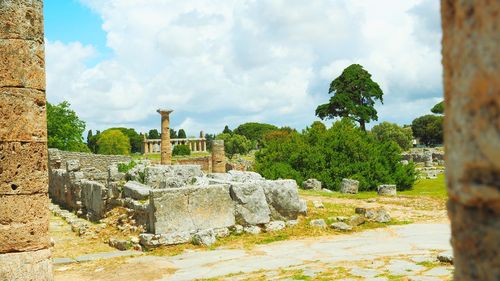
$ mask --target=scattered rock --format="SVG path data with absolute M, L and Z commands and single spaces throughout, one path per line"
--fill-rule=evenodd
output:
M 140 243 L 140 239 L 139 238 L 134 236 L 135 237 L 131 237 L 130 240 L 131 242 L 135 244 L 139 244 Z
M 290 220 L 297 219 L 298 215 L 305 214 L 307 207 L 305 210 L 298 193 L 298 187 L 295 180 L 276 180 L 272 181 L 264 181 L 264 194 L 265 192 L 267 202 L 271 211 L 271 220 Z
M 174 233 L 162 234 L 157 234 L 143 233 L 139 235 L 140 240 L 140 244 L 146 247 L 146 248 L 151 247 L 155 247 L 163 245 L 174 245 L 178 244 L 189 243 L 192 239 L 190 232 L 172 232 Z
M 285 228 L 285 222 L 283 221 L 272 221 L 265 225 L 265 231 L 268 232 L 276 231 L 281 230 Z
M 453 254 L 450 252 L 446 252 L 444 253 L 440 253 L 437 257 L 437 258 L 440 262 L 445 263 L 453 264 Z
M 355 213 L 358 214 L 363 214 L 363 216 L 366 212 L 366 208 L 362 208 L 358 207 L 359 208 L 355 208 Z
M 112 247 L 117 249 L 121 251 L 124 251 L 129 249 L 132 247 L 132 243 L 130 241 L 117 239 L 113 238 L 110 238 L 108 244 Z
M 364 223 L 365 223 L 365 217 L 361 215 L 352 215 L 349 220 L 349 224 L 352 226 L 358 226 Z
M 238 225 L 234 225 L 231 229 L 232 232 L 236 234 L 242 234 L 244 230 L 244 227 L 240 225 L 236 224 Z
M 315 219 L 310 221 L 310 225 L 316 227 L 326 228 L 327 226 L 326 221 L 325 223 L 324 219 Z
M 294 226 L 298 224 L 298 220 L 289 220 L 287 221 L 286 222 L 286 226 L 289 227 Z
M 356 194 L 358 193 L 359 181 L 351 179 L 344 178 L 342 181 L 340 191 L 340 193 Z
M 247 226 L 243 228 L 243 231 L 247 233 L 256 235 L 260 233 L 261 233 L 261 228 L 257 226 Z
M 324 191 L 323 192 L 329 193 L 333 193 L 333 191 L 329 189 L 324 188 L 320 190 Z
M 396 185 L 379 185 L 377 189 L 378 193 L 378 195 L 383 196 L 395 196 L 397 192 L 396 189 Z
M 215 234 L 216 238 L 222 238 L 226 237 L 230 235 L 230 232 L 228 228 L 224 227 L 225 228 L 217 228 L 213 229 L 213 230 Z
M 369 220 L 381 223 L 385 223 L 390 222 L 391 218 L 388 212 L 383 208 L 380 208 L 376 209 L 370 209 L 366 210 L 365 214 L 365 218 Z
M 344 222 L 348 221 L 349 218 L 345 216 L 336 216 L 334 217 L 329 217 L 329 220 L 334 221 L 339 221 Z
M 325 208 L 322 202 L 320 201 L 313 201 L 313 206 L 316 208 L 321 208 L 321 209 Z
M 352 226 L 349 225 L 343 222 L 336 222 L 331 224 L 330 227 L 336 230 L 344 231 L 348 231 L 352 230 Z
M 321 182 L 316 179 L 308 179 L 302 183 L 302 188 L 305 190 L 321 190 L 322 185 Z
M 235 183 L 230 186 L 230 194 L 232 199 L 235 203 L 235 216 L 237 224 L 248 225 L 264 224 L 270 222 L 270 211 L 263 188 L 259 182 L 251 182 L 247 183 Z
M 132 199 L 139 200 L 143 200 L 148 199 L 151 188 L 138 182 L 134 181 L 128 181 L 123 187 L 123 195 L 126 197 L 131 197 Z
M 205 230 L 199 231 L 193 235 L 192 241 L 194 245 L 210 246 L 216 242 L 216 238 L 215 233 L 212 229 L 207 229 L 209 230 Z

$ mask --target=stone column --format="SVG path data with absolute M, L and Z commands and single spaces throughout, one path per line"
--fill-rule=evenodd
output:
M 49 219 L 48 200 L 48 169 L 44 55 L 43 4 L 41 0 L 0 0 L 0 7 L 0 280 L 52 280 L 52 268 L 48 232 Z
M 203 140 L 202 143 L 202 148 L 203 152 L 206 152 L 207 150 L 206 140 Z
M 144 140 L 143 146 L 144 148 L 144 153 L 145 155 L 149 153 L 149 146 L 147 140 Z
M 441 5 L 443 36 L 443 55 L 445 102 L 445 137 L 447 186 L 449 195 L 448 210 L 452 228 L 452 237 L 451 241 L 454 251 L 454 280 L 500 280 L 500 78 L 500 56 L 499 52 L 500 40 L 500 2 L 483 0 L 473 1 L 442 0 Z
M 212 172 L 215 173 L 225 173 L 226 171 L 226 163 L 224 145 L 224 141 L 222 140 L 214 140 L 212 144 Z
M 170 165 L 171 163 L 172 152 L 170 140 L 170 139 L 169 116 L 172 111 L 173 113 L 173 110 L 167 109 L 158 109 L 157 112 L 160 113 L 161 117 L 161 149 L 160 147 L 161 155 L 161 164 L 164 165 Z

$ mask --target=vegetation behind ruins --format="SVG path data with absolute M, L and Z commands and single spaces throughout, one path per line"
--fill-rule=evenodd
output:
M 310 128 L 306 128 L 302 133 L 290 130 L 281 130 L 278 134 L 274 133 L 274 138 L 268 136 L 263 148 L 256 153 L 255 169 L 267 179 L 290 178 L 300 182 L 310 178 L 315 178 L 321 181 L 326 188 L 333 190 L 339 189 L 342 178 L 352 178 L 360 181 L 360 190 L 375 190 L 379 184 L 396 184 L 399 190 L 410 189 L 416 181 L 417 175 L 413 164 L 404 165 L 400 163 L 401 157 L 401 148 L 392 141 L 381 141 L 376 139 L 373 134 L 367 133 L 355 125 L 352 120 L 343 119 L 334 123 L 332 127 L 328 128 L 321 122 L 314 122 Z

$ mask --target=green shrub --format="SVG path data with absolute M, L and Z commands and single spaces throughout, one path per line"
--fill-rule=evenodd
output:
M 249 152 L 254 146 L 252 142 L 244 136 L 233 133 L 233 134 L 223 134 L 216 135 L 216 139 L 220 140 L 224 140 L 224 147 L 226 156 L 231 159 L 235 154 L 245 154 Z
M 256 160 L 255 169 L 265 177 L 270 179 L 285 178 L 295 179 L 299 183 L 308 178 L 316 178 L 321 181 L 326 188 L 334 190 L 339 189 L 342 178 L 352 178 L 360 181 L 360 190 L 375 190 L 379 184 L 396 184 L 399 190 L 410 189 L 417 178 L 412 164 L 405 166 L 400 163 L 401 157 L 401 149 L 395 142 L 380 142 L 371 134 L 364 132 L 354 125 L 353 121 L 344 119 L 334 123 L 332 127 L 328 129 L 320 122 L 315 122 L 310 128 L 306 128 L 302 133 L 292 131 L 277 138 L 268 138 L 260 151 L 256 153 Z
M 387 122 L 383 122 L 373 127 L 371 131 L 374 135 L 379 141 L 393 141 L 399 145 L 403 151 L 409 150 L 412 146 L 413 136 L 411 128 L 403 128 L 394 123 Z
M 137 163 L 133 161 L 132 161 L 128 163 L 118 163 L 118 171 L 124 173 L 128 172 L 130 170 L 137 165 Z
M 183 156 L 190 155 L 191 153 L 191 151 L 188 145 L 184 145 L 180 144 L 181 145 L 175 145 L 173 151 L 172 150 L 172 155 L 177 156 Z
M 128 137 L 121 131 L 117 129 L 109 129 L 100 134 L 97 142 L 98 152 L 99 154 L 114 155 L 126 155 L 130 154 L 131 146 Z

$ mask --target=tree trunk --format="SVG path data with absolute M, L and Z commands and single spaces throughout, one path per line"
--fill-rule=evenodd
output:
M 360 120 L 358 121 L 360 125 L 360 127 L 361 129 L 366 132 L 365 120 Z

